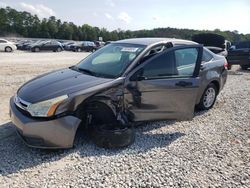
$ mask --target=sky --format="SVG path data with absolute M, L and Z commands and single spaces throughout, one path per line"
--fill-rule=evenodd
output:
M 4 7 L 9 6 L 21 11 L 27 11 L 37 15 L 41 18 L 52 16 L 59 18 L 64 21 L 70 21 L 78 25 L 88 24 L 92 26 L 103 27 L 111 31 L 116 29 L 129 30 L 149 29 L 161 27 L 168 27 L 183 28 L 203 30 L 212 30 L 216 29 L 233 31 L 233 29 L 245 34 L 250 33 L 250 0 L 20 0 L 0 0 L 0 7 Z

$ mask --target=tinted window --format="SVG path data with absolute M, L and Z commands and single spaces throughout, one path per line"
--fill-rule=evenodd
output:
M 0 40 L 0 43 L 8 43 L 6 41 L 2 40 Z
M 46 42 L 43 44 L 47 46 L 51 45 L 51 42 Z
M 205 48 L 203 48 L 203 52 L 202 61 L 205 62 L 209 62 L 213 57 Z
M 59 45 L 60 43 L 56 41 L 52 41 L 51 44 L 55 45 Z
M 171 76 L 176 75 L 178 74 L 175 63 L 173 53 L 164 53 L 164 54 L 157 57 L 153 59 L 147 64 L 144 67 L 144 71 L 143 75 L 147 78 L 151 78 L 165 76 Z
M 185 48 L 187 49 L 182 49 L 176 50 L 173 52 L 164 53 L 161 55 L 152 59 L 149 63 L 144 66 L 143 71 L 143 76 L 144 76 L 149 79 L 152 78 L 156 78 L 168 76 L 166 77 L 187 77 L 192 76 L 194 71 L 198 55 L 198 50 L 195 48 Z

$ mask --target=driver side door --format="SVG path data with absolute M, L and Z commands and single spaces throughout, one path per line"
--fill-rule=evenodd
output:
M 124 98 L 127 111 L 133 121 L 160 120 L 170 119 L 187 120 L 191 119 L 193 117 L 196 97 L 200 83 L 199 73 L 203 48 L 201 45 L 185 45 L 187 46 L 174 47 L 164 51 L 147 60 L 132 71 L 125 82 L 125 91 Z

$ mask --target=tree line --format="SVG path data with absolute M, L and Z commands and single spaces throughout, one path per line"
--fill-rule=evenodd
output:
M 190 40 L 192 35 L 206 32 L 210 32 L 222 35 L 228 40 L 234 42 L 241 40 L 250 40 L 250 34 L 246 34 L 246 35 L 238 33 L 238 31 L 222 31 L 216 28 L 214 31 L 202 30 L 185 29 L 169 28 L 171 27 L 163 28 L 158 28 L 150 30 L 142 30 L 132 31 L 128 30 L 126 31 L 119 29 L 113 31 L 109 31 L 104 28 L 93 27 L 87 24 L 81 25 L 83 26 L 78 26 L 71 22 L 62 21 L 54 16 L 48 18 L 39 19 L 37 15 L 32 15 L 31 13 L 24 11 L 18 11 L 10 7 L 0 8 L 0 36 L 4 36 L 9 37 L 13 36 L 16 37 L 39 38 L 49 38 L 71 40 L 76 40 L 80 41 L 89 40 L 91 41 L 98 40 L 98 37 L 103 37 L 103 41 L 113 41 L 127 38 L 142 37 L 161 37 L 178 38 Z

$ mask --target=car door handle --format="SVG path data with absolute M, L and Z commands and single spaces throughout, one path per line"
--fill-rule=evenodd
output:
M 177 82 L 175 85 L 177 86 L 184 87 L 188 86 L 192 86 L 194 84 L 192 82 L 180 81 L 181 82 Z

